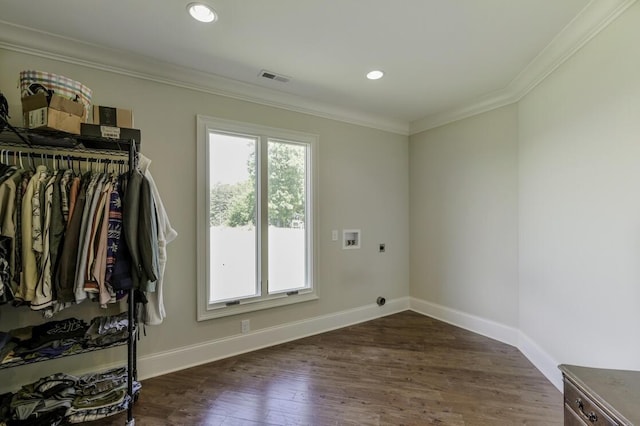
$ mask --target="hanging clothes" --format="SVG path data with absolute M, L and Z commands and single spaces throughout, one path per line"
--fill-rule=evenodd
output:
M 16 192 L 20 184 L 21 178 L 21 173 L 18 169 L 14 167 L 14 173 L 0 185 L 0 303 L 5 303 L 10 301 L 14 298 L 15 288 L 14 284 L 15 260 L 16 228 L 15 224 L 16 204 L 15 205 Z
M 42 180 L 41 189 L 42 200 L 40 205 L 41 227 L 39 238 L 39 246 L 40 252 L 39 261 L 39 278 L 31 305 L 31 309 L 36 310 L 46 310 L 45 317 L 50 318 L 54 312 L 50 309 L 53 305 L 54 297 L 52 285 L 51 264 L 50 240 L 49 236 L 50 232 L 53 194 L 53 190 L 56 174 L 52 176 L 48 175 Z M 35 212 L 34 214 L 34 222 L 36 221 Z M 34 205 L 36 196 L 34 194 Z
M 138 153 L 139 165 L 129 172 L 118 175 L 101 171 L 87 171 L 81 176 L 72 169 L 60 170 L 54 165 L 53 170 L 43 163 L 36 166 L 29 160 L 33 171 L 7 167 L 7 177 L 0 177 L 0 302 L 14 299 L 16 304 L 25 304 L 49 317 L 60 310 L 88 299 L 97 302 L 103 307 L 118 300 L 122 291 L 133 288 L 141 291 L 148 302 L 143 308 L 142 320 L 149 325 L 160 324 L 166 316 L 163 297 L 163 281 L 167 257 L 166 245 L 177 237 L 177 233 L 172 227 L 149 168 L 151 160 Z M 0 162 L 0 176 L 3 168 Z
M 148 302 L 144 307 L 143 318 L 144 323 L 148 325 L 160 325 L 166 317 L 163 294 L 164 278 L 165 269 L 167 261 L 167 245 L 175 239 L 179 233 L 172 227 L 157 187 L 150 171 L 151 160 L 139 153 L 138 162 L 141 171 L 148 182 L 150 187 L 155 206 L 157 225 L 157 239 L 158 257 L 157 276 L 155 292 L 145 292 Z
M 37 256 L 39 245 L 38 239 L 41 228 L 39 205 L 34 206 L 34 195 L 39 188 L 39 183 L 48 170 L 45 166 L 39 165 L 30 180 L 23 195 L 21 208 L 22 216 L 22 273 L 20 285 L 16 298 L 24 302 L 31 302 L 35 295 L 35 290 L 38 280 L 38 263 Z M 37 197 L 38 202 L 39 204 L 39 197 Z
M 86 173 L 79 182 L 79 190 L 72 214 L 69 219 L 69 223 L 66 231 L 59 263 L 56 285 L 58 302 L 63 303 L 75 302 L 74 285 L 81 226 L 87 190 L 91 177 L 91 173 Z

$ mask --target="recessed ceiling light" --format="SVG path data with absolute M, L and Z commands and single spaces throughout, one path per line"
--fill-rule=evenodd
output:
M 190 15 L 195 19 L 201 22 L 209 23 L 217 20 L 217 15 L 213 9 L 209 6 L 205 4 L 201 3 L 190 3 L 187 5 L 187 9 Z
M 371 80 L 376 80 L 381 78 L 384 76 L 384 72 L 380 70 L 374 70 L 367 73 L 366 77 Z

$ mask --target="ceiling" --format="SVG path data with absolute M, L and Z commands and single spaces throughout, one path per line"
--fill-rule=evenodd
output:
M 149 76 L 228 95 L 370 125 L 407 134 L 480 110 L 511 102 L 531 88 L 635 0 L 403 0 L 394 2 L 377 0 L 205 0 L 220 14 L 217 23 L 205 24 L 192 20 L 185 10 L 189 0 L 120 0 L 98 1 L 74 0 L 0 0 L 0 47 L 15 49 L 39 49 L 69 58 L 79 57 L 91 66 L 133 70 L 136 76 Z M 291 80 L 285 84 L 258 76 L 263 69 L 287 76 Z M 384 69 L 385 78 L 370 82 L 364 75 L 373 69 Z

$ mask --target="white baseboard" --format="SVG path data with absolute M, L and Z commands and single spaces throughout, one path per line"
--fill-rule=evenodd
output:
M 562 392 L 563 388 L 562 375 L 558 367 L 558 362 L 555 360 L 547 353 L 534 341 L 522 332 L 519 331 L 518 348 L 523 354 L 556 388 Z
M 407 310 L 409 309 L 409 297 L 388 300 L 384 306 L 373 304 L 332 314 L 312 318 L 254 331 L 246 334 L 242 334 L 179 348 L 168 351 L 138 357 L 138 377 L 142 380 L 244 353 L 356 324 Z
M 558 363 L 537 344 L 518 329 L 490 320 L 444 306 L 411 297 L 410 302 L 410 309 L 414 311 L 499 341 L 516 347 L 557 389 L 562 390 L 562 379 L 561 374 L 557 367 Z
M 515 328 L 490 320 L 444 306 L 412 297 L 410 300 L 410 309 L 414 311 L 422 314 L 485 336 L 513 346 L 517 346 L 519 331 Z

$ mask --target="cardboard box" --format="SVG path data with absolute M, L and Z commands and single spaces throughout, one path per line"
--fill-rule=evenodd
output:
M 22 98 L 22 103 L 24 122 L 26 128 L 33 129 L 44 129 L 61 131 L 76 134 L 80 134 L 80 124 L 82 123 L 84 114 L 84 107 L 82 104 L 54 94 L 48 103 L 45 93 L 39 93 L 35 95 Z
M 55 94 L 51 95 L 50 103 L 48 103 L 45 93 L 39 93 L 32 96 L 22 97 L 22 103 L 23 113 L 42 108 L 47 107 L 81 117 L 84 117 L 84 105 L 81 103 L 73 101 Z
M 133 115 L 131 110 L 104 106 L 94 105 L 93 108 L 93 124 L 115 127 L 126 128 L 133 128 Z
M 94 148 L 99 149 L 103 148 L 108 149 L 110 148 L 109 144 L 114 144 L 112 142 L 94 139 L 97 138 L 102 138 L 126 140 L 134 140 L 138 148 L 140 145 L 141 137 L 141 133 L 139 129 L 122 128 L 109 126 L 103 126 L 95 124 L 91 124 L 81 123 L 81 136 L 89 136 L 86 139 L 80 138 L 84 146 L 88 148 Z
M 25 123 L 27 128 L 32 129 L 44 129 L 61 131 L 79 135 L 81 128 L 81 117 L 51 108 L 46 107 L 26 112 L 25 117 Z

